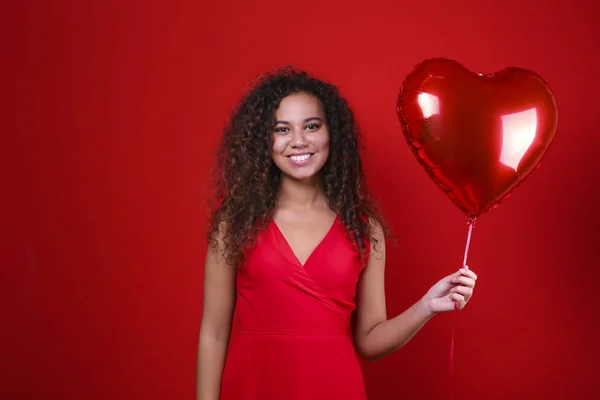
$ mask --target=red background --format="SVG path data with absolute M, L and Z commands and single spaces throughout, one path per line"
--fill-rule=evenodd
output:
M 499 208 L 481 217 L 474 232 L 469 264 L 481 276 L 472 302 L 457 319 L 455 387 L 462 399 L 547 399 L 592 398 L 600 395 L 598 380 L 598 233 L 600 195 L 597 190 L 598 114 L 598 14 L 594 1 L 549 2 L 516 0 L 492 1 L 272 1 L 143 1 L 29 1 L 5 3 L 0 15 L 6 101 L 4 109 L 0 165 L 2 218 L 1 228 L 0 291 L 2 298 L 0 395 L 1 399 L 193 399 L 197 337 L 201 312 L 206 178 L 221 127 L 244 87 L 257 73 L 291 63 L 335 82 L 354 107 L 367 139 L 366 170 L 398 237 L 398 248 L 390 247 L 387 274 L 389 316 L 397 314 L 418 299 L 431 284 L 461 264 L 467 226 L 463 216 L 426 177 L 403 142 L 394 103 L 403 77 L 422 59 L 438 56 L 456 59 L 475 72 L 488 73 L 513 64 L 536 71 L 551 85 L 560 107 L 558 136 L 539 169 Z M 434 318 L 406 347 L 379 362 L 363 365 L 370 399 L 447 399 L 451 314 Z

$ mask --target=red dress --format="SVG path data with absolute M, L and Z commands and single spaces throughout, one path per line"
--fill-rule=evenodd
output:
M 363 378 L 350 334 L 350 316 L 355 307 L 354 298 L 360 271 L 357 254 L 346 235 L 343 223 L 336 217 L 331 229 L 302 266 L 276 224 L 272 222 L 257 240 L 257 245 L 248 255 L 246 263 L 237 274 L 237 300 L 234 327 L 222 380 L 221 400 L 330 400 L 334 399 L 355 400 L 366 400 Z

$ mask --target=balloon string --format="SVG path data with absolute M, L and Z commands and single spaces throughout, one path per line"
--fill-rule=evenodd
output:
M 467 263 L 468 252 L 469 252 L 471 238 L 474 225 L 474 220 L 470 219 L 468 223 L 468 231 L 466 244 L 463 261 L 463 268 L 468 268 Z
M 456 323 L 457 315 L 457 303 L 454 303 L 454 307 L 452 323 L 451 347 L 450 350 L 450 394 L 449 398 L 452 400 L 453 394 L 453 384 L 454 362 L 455 327 Z M 468 268 L 467 263 L 468 253 L 469 251 L 472 233 L 475 222 L 475 218 L 469 218 L 468 223 L 468 230 L 466 243 L 462 267 L 464 268 Z

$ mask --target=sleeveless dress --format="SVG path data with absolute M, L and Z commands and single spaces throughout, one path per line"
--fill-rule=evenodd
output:
M 299 261 L 273 220 L 258 238 L 256 247 L 248 253 L 245 265 L 236 273 L 237 299 L 233 330 L 222 380 L 220 400 L 330 400 L 334 399 L 355 400 L 366 400 L 363 378 L 351 337 L 350 318 L 355 306 L 354 300 L 357 282 L 361 271 L 358 262 L 358 255 L 346 234 L 344 224 L 337 216 L 331 228 L 303 265 Z

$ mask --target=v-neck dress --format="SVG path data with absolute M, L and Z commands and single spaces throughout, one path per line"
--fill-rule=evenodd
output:
M 327 399 L 366 400 L 363 378 L 351 337 L 350 318 L 355 306 L 354 299 L 358 280 L 361 271 L 356 250 L 346 234 L 343 224 L 337 216 L 330 230 L 302 265 L 273 220 L 257 240 L 257 245 L 248 253 L 245 264 L 239 270 L 236 277 L 237 299 L 233 331 L 222 379 L 221 400 L 323 400 Z

